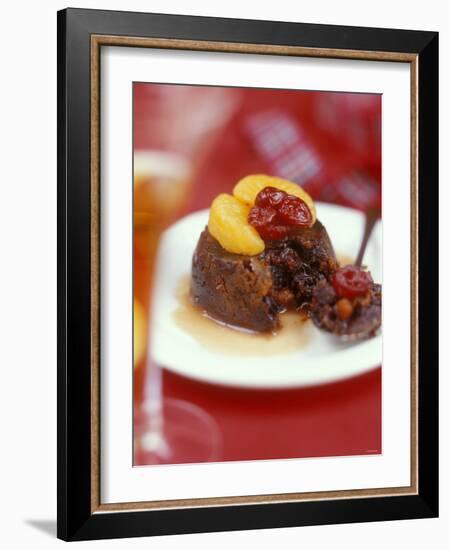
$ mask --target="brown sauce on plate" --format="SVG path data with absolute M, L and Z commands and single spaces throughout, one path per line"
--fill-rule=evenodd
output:
M 177 326 L 196 340 L 205 348 L 215 352 L 230 356 L 262 356 L 286 354 L 291 353 L 306 346 L 311 339 L 313 328 L 312 323 L 304 314 L 296 312 L 287 312 L 280 315 L 280 329 L 275 333 L 266 334 L 253 332 L 221 323 L 211 318 L 202 310 L 192 303 L 189 290 L 189 275 L 180 280 L 177 290 L 178 307 L 173 313 L 173 318 Z

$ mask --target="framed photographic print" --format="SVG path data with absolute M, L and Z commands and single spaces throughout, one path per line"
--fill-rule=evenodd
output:
M 438 515 L 438 292 L 437 288 L 438 234 L 438 34 L 433 32 L 350 27 L 75 9 L 58 12 L 58 537 L 74 540 L 432 517 Z

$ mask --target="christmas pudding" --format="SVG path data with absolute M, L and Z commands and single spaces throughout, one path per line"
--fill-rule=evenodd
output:
M 193 301 L 211 318 L 231 326 L 259 332 L 276 331 L 280 312 L 288 310 L 300 310 L 309 313 L 315 287 L 322 281 L 330 281 L 338 266 L 332 244 L 325 228 L 317 218 L 314 203 L 310 196 L 297 184 L 278 178 L 262 175 L 252 175 L 243 179 L 234 187 L 232 195 L 222 194 L 215 198 L 211 206 L 208 225 L 201 234 L 192 260 L 191 294 Z

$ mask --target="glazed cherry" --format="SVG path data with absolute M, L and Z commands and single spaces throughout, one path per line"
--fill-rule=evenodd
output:
M 273 187 L 266 187 L 256 195 L 255 204 L 251 209 L 248 218 L 249 223 L 256 228 L 259 234 L 265 239 L 273 240 L 280 239 L 288 235 L 291 227 L 298 226 L 310 226 L 312 221 L 312 216 L 308 207 L 304 201 L 297 197 L 293 196 Z
M 259 228 L 263 227 L 270 224 L 274 221 L 277 214 L 276 210 L 269 206 L 270 207 L 254 206 L 250 211 L 248 218 L 249 223 L 259 230 Z
M 347 265 L 336 270 L 332 278 L 332 284 L 338 296 L 342 298 L 347 298 L 351 299 L 365 294 L 373 284 L 373 280 L 370 273 L 352 265 Z
M 312 220 L 312 217 L 310 211 L 305 202 L 298 198 L 291 195 L 287 195 L 280 205 L 278 212 L 278 215 L 285 224 L 291 226 L 309 226 Z

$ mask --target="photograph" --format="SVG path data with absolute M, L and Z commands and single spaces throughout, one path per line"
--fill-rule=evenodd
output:
M 230 18 L 74 9 L 58 12 L 58 537 L 66 541 L 428 518 L 438 515 L 437 330 L 437 217 L 437 129 L 438 33 L 427 31 Z
M 381 412 L 382 392 L 382 94 L 136 82 L 132 83 L 133 167 L 133 276 L 134 466 L 344 456 L 375 455 L 383 453 Z

